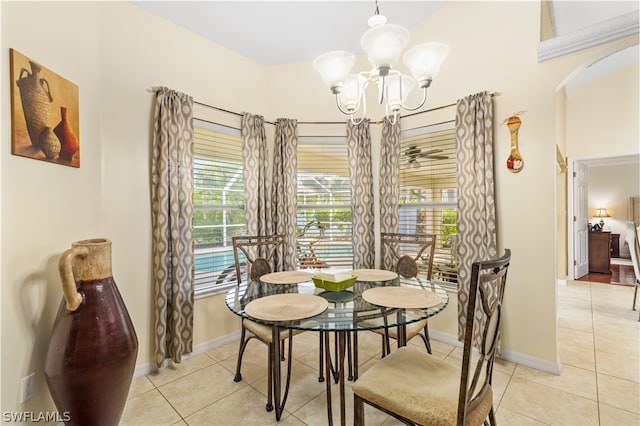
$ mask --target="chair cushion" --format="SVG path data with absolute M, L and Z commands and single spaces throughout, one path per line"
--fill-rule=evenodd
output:
M 247 319 L 243 319 L 242 323 L 243 327 L 252 333 L 260 340 L 265 343 L 269 343 L 272 342 L 272 327 L 270 326 L 255 322 Z M 286 339 L 289 335 L 289 329 L 280 329 L 280 340 Z M 302 330 L 293 330 L 293 334 L 299 334 Z
M 388 356 L 378 361 L 355 381 L 352 387 L 355 394 L 372 403 L 421 425 L 455 425 L 457 416 L 459 385 L 461 373 L 460 368 L 447 362 L 410 347 L 402 347 Z M 487 416 L 492 404 L 492 393 L 490 387 L 472 411 L 467 416 L 465 425 L 481 425 Z

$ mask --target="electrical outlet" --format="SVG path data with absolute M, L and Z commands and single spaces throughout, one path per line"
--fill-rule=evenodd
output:
M 23 403 L 33 397 L 35 389 L 35 373 L 32 373 L 27 376 L 22 378 L 21 383 L 21 398 L 20 402 Z

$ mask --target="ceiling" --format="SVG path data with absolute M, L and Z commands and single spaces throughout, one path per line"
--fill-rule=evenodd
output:
M 322 53 L 333 50 L 349 50 L 356 54 L 362 51 L 359 45 L 360 36 L 368 29 L 367 20 L 375 11 L 375 1 L 326 1 L 132 1 L 137 5 L 247 57 L 265 65 L 272 65 L 313 60 Z M 422 21 L 443 5 L 445 1 L 433 1 L 421 2 L 413 1 L 381 0 L 380 13 L 386 16 L 390 22 L 410 28 Z
M 360 36 L 368 29 L 367 20 L 375 12 L 375 1 L 313 1 L 299 0 L 295 1 L 133 1 L 134 4 L 260 63 L 267 65 L 282 64 L 312 60 L 322 53 L 332 50 L 348 50 L 356 54 L 362 52 L 359 43 Z M 550 0 L 556 36 L 561 36 L 617 16 L 638 10 L 638 1 L 562 1 Z M 379 11 L 392 23 L 402 25 L 410 29 L 427 18 L 440 8 L 446 1 L 379 0 Z M 613 55 L 600 63 L 593 71 L 608 73 L 638 62 L 638 48 L 628 50 L 623 56 Z
M 359 37 L 368 28 L 366 20 L 375 12 L 375 2 L 362 0 L 356 1 L 237 1 L 133 1 L 134 4 L 260 63 L 270 65 L 312 60 L 321 53 L 332 50 L 350 50 L 355 53 L 361 52 Z M 626 13 L 638 10 L 638 1 L 550 1 L 556 35 L 563 35 Z M 380 13 L 388 17 L 389 22 L 405 26 L 410 29 L 437 11 L 447 1 L 427 1 L 381 0 L 379 4 Z

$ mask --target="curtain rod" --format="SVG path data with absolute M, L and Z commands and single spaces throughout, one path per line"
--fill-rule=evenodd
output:
M 234 115 L 242 117 L 243 113 L 232 111 L 198 101 L 192 101 L 196 104 L 217 110 L 223 112 Z M 450 104 L 432 108 L 430 109 L 413 113 L 402 116 L 399 118 L 405 118 L 421 114 L 451 107 L 457 105 L 457 102 Z M 344 121 L 298 121 L 297 124 L 344 124 L 346 120 Z M 500 96 L 500 92 L 494 92 L 490 94 L 492 98 L 495 97 Z M 379 121 L 373 121 L 370 123 L 374 124 L 379 125 L 383 123 L 383 119 Z M 149 89 L 149 91 L 154 93 L 157 91 L 157 87 L 154 86 Z M 265 120 L 265 123 L 274 125 L 276 123 Z
M 223 112 L 241 117 L 245 114 L 241 113 L 240 113 L 215 106 L 194 100 L 193 102 L 196 104 L 210 108 Z M 265 123 L 273 125 L 275 125 L 276 124 L 265 119 Z
M 425 113 L 434 111 L 451 107 L 457 105 L 457 100 L 456 102 L 449 104 L 433 108 L 426 110 L 413 113 L 401 116 L 399 117 L 401 118 L 405 118 Z M 494 97 L 500 96 L 500 92 L 494 92 L 489 95 L 493 98 Z

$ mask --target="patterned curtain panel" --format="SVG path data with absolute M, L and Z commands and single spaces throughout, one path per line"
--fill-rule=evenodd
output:
M 165 88 L 159 88 L 156 92 L 151 172 L 152 220 L 152 251 L 154 267 L 154 281 L 156 302 L 155 335 L 155 363 L 159 368 L 167 358 L 179 363 L 184 354 L 192 352 L 194 299 L 193 254 L 194 241 L 192 229 L 193 207 L 193 181 L 192 177 L 193 163 L 193 101 L 191 97 Z
M 400 160 L 401 149 L 400 148 L 400 117 L 398 117 L 396 123 L 393 125 L 388 117 L 383 120 L 380 154 L 379 191 L 380 199 L 380 231 L 393 233 L 398 232 L 399 210 L 399 190 L 400 186 L 399 182 Z M 385 259 L 381 259 L 381 265 L 389 265 L 393 263 L 391 253 L 385 251 Z
M 274 150 L 272 192 L 272 221 L 274 225 L 275 233 L 285 236 L 284 257 L 281 264 L 277 270 L 295 270 L 297 266 L 296 233 L 297 189 L 297 120 L 289 119 L 278 119 L 276 122 Z
M 272 223 L 270 180 L 267 175 L 268 165 L 272 162 L 267 156 L 267 144 L 264 120 L 263 116 L 246 113 L 242 116 L 241 131 L 243 143 L 243 164 L 245 199 L 245 221 L 247 229 L 247 235 L 254 236 L 261 236 L 272 235 L 274 231 Z
M 493 116 L 491 95 L 485 91 L 459 100 L 456 107 L 456 138 L 458 165 L 458 231 L 459 235 L 458 254 L 460 260 L 459 273 L 458 308 L 458 329 L 459 339 L 463 341 L 466 321 L 465 316 L 468 303 L 471 265 L 474 261 L 495 258 L 497 254 L 496 233 L 496 220 L 494 194 L 493 143 L 492 135 L 493 129 Z M 484 319 L 483 311 L 479 306 L 475 313 L 478 326 L 474 330 L 474 340 L 477 344 L 482 341 L 478 330 L 482 330 Z
M 354 254 L 353 265 L 354 269 L 367 268 L 373 268 L 375 260 L 373 180 L 371 165 L 371 140 L 368 119 L 363 119 L 359 124 L 355 125 L 348 119 L 347 124 L 347 143 L 350 177 L 351 193 L 353 250 Z

